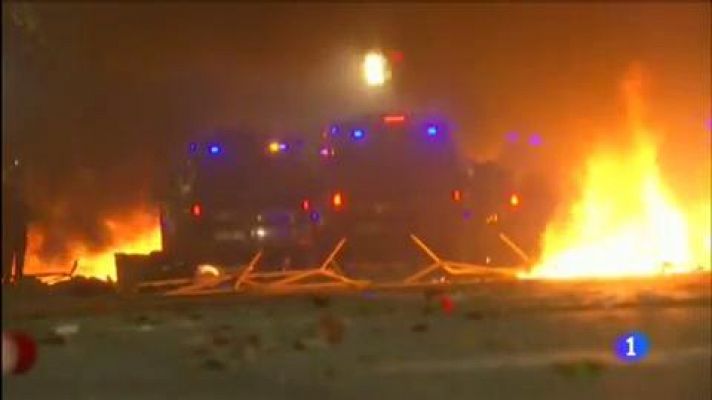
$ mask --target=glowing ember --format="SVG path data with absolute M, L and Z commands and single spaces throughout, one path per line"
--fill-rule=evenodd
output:
M 706 218 L 698 212 L 686 215 L 662 182 L 657 163 L 656 147 L 651 132 L 642 124 L 639 77 L 634 77 L 625 84 L 630 123 L 634 134 L 633 148 L 626 151 L 600 151 L 592 155 L 585 165 L 581 196 L 565 217 L 551 222 L 545 232 L 541 262 L 523 277 L 560 279 L 583 278 L 636 277 L 689 272 L 710 268 L 709 231 L 709 201 L 705 202 Z M 691 227 L 690 222 L 700 225 Z
M 79 263 L 75 275 L 105 279 L 116 280 L 115 253 L 147 254 L 161 249 L 161 238 L 158 217 L 151 212 L 139 211 L 131 214 L 127 217 L 119 217 L 106 219 L 104 223 L 111 235 L 111 245 L 99 251 L 92 251 L 82 243 L 75 243 L 70 246 L 69 257 L 48 260 L 40 256 L 40 251 L 43 241 L 43 235 L 39 230 L 31 229 L 30 231 L 26 264 L 26 271 L 27 275 L 38 274 L 46 274 L 51 272 L 68 273 L 75 259 Z M 46 283 L 53 283 L 62 279 L 48 278 Z

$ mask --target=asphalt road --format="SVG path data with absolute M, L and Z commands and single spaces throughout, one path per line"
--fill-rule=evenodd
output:
M 3 329 L 21 329 L 32 333 L 40 342 L 38 364 L 27 375 L 3 377 L 3 399 L 387 399 L 709 399 L 712 395 L 712 312 L 709 274 L 690 278 L 617 282 L 493 283 L 442 294 L 374 292 L 318 298 L 307 296 L 271 298 L 229 296 L 195 299 L 118 298 L 114 296 L 83 298 L 44 298 L 21 293 L 3 292 Z M 615 338 L 630 330 L 642 331 L 651 339 L 650 355 L 637 364 L 626 364 L 617 359 L 612 349 Z

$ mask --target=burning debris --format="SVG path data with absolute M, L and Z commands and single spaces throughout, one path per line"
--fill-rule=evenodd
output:
M 62 265 L 73 266 L 65 269 L 75 275 L 109 281 L 116 281 L 115 253 L 147 254 L 161 249 L 161 239 L 158 218 L 155 214 L 148 211 L 137 211 L 127 216 L 105 219 L 102 226 L 106 232 L 106 244 L 98 249 L 88 243 L 77 240 L 68 242 L 65 253 L 58 257 L 54 256 L 55 252 L 47 249 L 47 237 L 41 226 L 32 227 L 29 233 L 26 267 L 27 275 L 40 274 L 55 271 L 62 271 Z

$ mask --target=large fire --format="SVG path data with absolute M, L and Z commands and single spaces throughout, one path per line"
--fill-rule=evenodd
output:
M 73 262 L 77 262 L 76 275 L 116 281 L 115 253 L 147 254 L 161 249 L 161 238 L 158 217 L 153 213 L 146 211 L 136 211 L 125 216 L 104 219 L 103 223 L 110 233 L 112 244 L 98 251 L 91 251 L 88 246 L 81 242 L 71 243 L 68 256 L 49 259 L 41 256 L 41 250 L 44 238 L 41 231 L 31 228 L 30 230 L 26 263 L 26 274 L 46 274 L 50 272 L 65 273 L 70 272 Z
M 623 86 L 628 112 L 628 120 L 633 139 L 629 148 L 622 151 L 609 148 L 593 153 L 585 164 L 580 198 L 575 201 L 567 214 L 549 224 L 544 236 L 541 261 L 524 277 L 557 279 L 588 278 L 638 277 L 690 272 L 710 269 L 710 228 L 709 199 L 697 206 L 682 207 L 662 181 L 657 159 L 657 148 L 653 132 L 643 123 L 640 90 L 641 86 L 640 75 L 632 74 Z

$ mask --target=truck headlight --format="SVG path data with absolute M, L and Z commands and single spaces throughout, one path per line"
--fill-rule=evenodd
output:
M 263 227 L 259 227 L 254 229 L 251 231 L 252 236 L 256 238 L 261 239 L 267 236 L 267 231 Z

